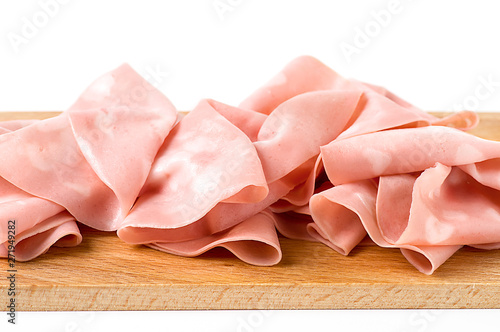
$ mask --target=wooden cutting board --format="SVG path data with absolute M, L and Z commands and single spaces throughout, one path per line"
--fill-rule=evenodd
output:
M 100 232 L 82 225 L 83 243 L 75 248 L 52 248 L 45 254 L 31 261 L 17 264 L 17 311 L 82 310 L 156 310 L 179 309 L 322 309 L 345 308 L 500 308 L 500 250 L 484 251 L 466 247 L 455 254 L 430 277 L 422 274 L 406 261 L 398 249 L 387 249 L 368 244 L 358 246 L 347 258 L 320 244 L 280 238 L 284 259 L 274 267 L 256 267 L 244 263 L 222 249 L 216 249 L 196 258 L 177 257 L 142 246 L 129 245 L 118 239 L 114 232 Z M 481 137 L 500 141 L 500 113 L 483 113 L 481 117 L 482 122 L 472 133 Z M 6 260 L 0 260 L 2 277 L 0 281 L 0 304 L 4 307 L 8 302 L 6 272 L 8 268 Z M 27 113 L 0 113 L 0 120 L 24 118 L 45 118 L 58 113 Z

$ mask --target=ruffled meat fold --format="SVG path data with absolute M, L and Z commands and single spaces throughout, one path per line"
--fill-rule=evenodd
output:
M 29 260 L 43 254 L 52 246 L 75 246 L 82 241 L 78 222 L 103 231 L 115 231 L 126 243 L 143 244 L 168 253 L 190 257 L 199 255 L 217 246 L 225 248 L 246 263 L 265 266 L 278 264 L 282 257 L 278 234 L 295 239 L 321 242 L 345 256 L 367 236 L 378 246 L 400 249 L 405 258 L 421 272 L 431 274 L 463 245 L 486 249 L 500 248 L 500 143 L 478 138 L 464 132 L 478 124 L 476 113 L 465 111 L 443 118 L 434 117 L 378 86 L 344 78 L 314 58 L 306 56 L 295 59 L 266 84 L 254 92 L 237 107 L 209 99 L 203 100 L 185 116 L 181 117 L 167 98 L 125 64 L 95 81 L 69 110 L 54 118 L 40 121 L 8 121 L 0 124 L 0 244 L 0 256 L 8 257 L 8 220 L 16 222 L 16 255 L 19 260 Z

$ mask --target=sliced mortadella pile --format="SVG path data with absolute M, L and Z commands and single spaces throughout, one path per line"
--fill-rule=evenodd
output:
M 17 130 L 0 136 L 0 156 L 3 161 L 0 166 L 0 176 L 27 193 L 57 203 L 69 211 L 78 221 L 100 230 L 115 230 L 129 211 L 146 179 L 155 155 L 176 120 L 176 111 L 166 98 L 128 66 L 124 65 L 95 81 L 69 110 L 56 117 L 36 122 Z M 136 91 L 141 90 L 138 96 Z
M 420 271 L 430 274 L 463 245 L 487 248 L 500 248 L 500 143 L 479 139 L 463 132 L 475 126 L 479 118 L 472 112 L 455 113 L 441 119 L 426 113 L 383 88 L 343 77 L 312 57 L 296 58 L 265 85 L 253 93 L 236 108 L 207 98 L 185 117 L 179 116 L 170 101 L 125 64 L 98 79 L 87 89 L 70 109 L 57 117 L 40 121 L 11 121 L 0 124 L 0 227 L 0 258 L 8 255 L 7 221 L 16 220 L 18 239 L 16 249 L 18 260 L 29 260 L 45 252 L 53 245 L 74 246 L 82 241 L 76 221 L 100 230 L 117 231 L 118 236 L 127 243 L 143 244 L 162 251 L 189 257 L 199 255 L 215 247 L 223 247 L 247 263 L 265 266 L 277 264 L 282 256 L 276 231 L 290 238 L 321 242 L 346 256 L 367 235 L 379 246 L 397 248 Z

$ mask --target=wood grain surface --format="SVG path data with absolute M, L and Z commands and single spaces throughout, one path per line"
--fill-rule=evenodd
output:
M 118 239 L 115 232 L 100 232 L 82 225 L 83 243 L 75 248 L 52 248 L 45 254 L 29 262 L 17 263 L 17 311 L 83 310 L 158 310 L 181 309 L 325 309 L 348 308 L 500 308 L 500 250 L 484 251 L 466 247 L 455 254 L 431 276 L 423 275 L 407 262 L 398 249 L 387 249 L 367 244 L 358 246 L 347 258 L 320 244 L 280 238 L 284 259 L 274 267 L 258 267 L 245 264 L 223 249 L 215 249 L 196 258 L 177 257 L 142 246 L 129 245 Z M 472 132 L 479 136 L 500 141 L 500 114 L 483 113 L 482 123 Z M 6 274 L 7 260 L 1 260 L 0 303 L 3 307 L 8 303 Z M 44 118 L 58 113 L 0 113 L 0 119 L 29 118 Z

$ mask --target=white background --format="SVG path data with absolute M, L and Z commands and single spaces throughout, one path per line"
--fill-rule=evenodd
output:
M 95 78 L 125 62 L 130 63 L 139 72 L 147 76 L 149 70 L 160 70 L 163 74 L 156 84 L 180 110 L 191 110 L 200 99 L 208 97 L 235 105 L 272 76 L 294 57 L 305 54 L 313 55 L 343 75 L 385 86 L 408 101 L 426 110 L 454 110 L 460 107 L 485 111 L 500 111 L 500 22 L 497 2 L 490 0 L 459 1 L 391 0 L 369 1 L 289 1 L 227 0 L 177 1 L 129 1 L 65 0 L 48 20 L 44 20 L 44 12 L 40 4 L 57 0 L 0 1 L 0 111 L 15 110 L 63 110 L 69 107 L 77 97 Z M 481 87 L 481 79 L 489 79 L 497 84 L 488 91 Z M 341 48 L 350 45 L 359 52 L 346 57 Z M 399 3 L 387 19 L 379 13 L 393 9 L 393 2 Z M 25 28 L 26 20 L 35 25 L 34 34 Z M 216 10 L 213 4 L 226 5 L 226 11 Z M 359 31 L 370 34 L 363 40 Z
M 209 97 L 230 104 L 237 104 L 295 57 L 304 54 L 313 55 L 343 75 L 385 86 L 408 101 L 426 110 L 447 110 L 470 109 L 481 111 L 500 111 L 500 20 L 497 2 L 484 0 L 466 1 L 396 0 L 368 1 L 284 1 L 231 0 L 175 1 L 125 1 L 69 0 L 54 6 L 55 0 L 25 1 L 1 0 L 0 5 L 0 111 L 41 111 L 66 109 L 95 78 L 125 62 L 129 63 L 162 90 L 180 110 L 190 110 L 202 98 Z M 105 326 L 137 330 L 155 326 L 157 331 L 210 330 L 210 322 L 226 331 L 248 331 L 247 324 L 251 331 L 273 331 L 283 328 L 300 330 L 312 325 L 315 329 L 333 331 L 349 327 L 385 331 L 424 331 L 485 329 L 500 313 L 496 311 L 407 311 L 314 311 L 261 313 L 233 311 L 201 312 L 61 314 L 20 313 L 16 330 L 59 331 L 104 331 Z M 6 317 L 0 317 L 0 327 L 6 326 Z

